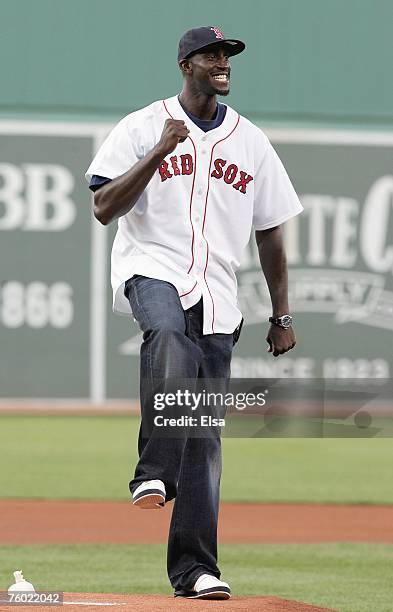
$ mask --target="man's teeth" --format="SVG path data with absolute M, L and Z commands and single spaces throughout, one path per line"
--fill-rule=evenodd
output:
M 226 75 L 216 75 L 212 77 L 214 78 L 213 79 L 226 82 L 228 80 L 228 76 Z

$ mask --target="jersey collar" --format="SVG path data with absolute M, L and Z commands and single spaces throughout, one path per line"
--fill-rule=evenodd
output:
M 164 110 L 166 115 L 175 119 L 179 119 L 183 120 L 190 131 L 192 138 L 197 141 L 199 140 L 215 142 L 224 138 L 229 135 L 234 128 L 237 122 L 239 117 L 238 113 L 228 106 L 225 118 L 221 125 L 207 132 L 205 132 L 196 125 L 187 115 L 180 104 L 177 95 L 163 101 Z

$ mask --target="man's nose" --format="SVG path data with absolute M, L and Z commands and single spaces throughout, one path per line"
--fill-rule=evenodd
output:
M 219 67 L 223 67 L 227 68 L 229 65 L 229 58 L 223 54 L 223 55 L 217 57 L 217 63 Z

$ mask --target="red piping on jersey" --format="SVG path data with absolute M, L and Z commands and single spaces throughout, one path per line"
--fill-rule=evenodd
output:
M 191 264 L 187 272 L 189 274 L 194 264 L 194 246 L 195 238 L 193 225 L 192 220 L 192 204 L 196 172 L 196 163 L 197 157 L 195 144 L 190 136 L 188 136 L 193 146 L 194 152 L 194 168 L 192 186 L 191 191 L 189 208 L 190 222 L 192 230 L 192 236 L 191 251 L 192 259 Z M 167 107 L 163 99 L 163 104 L 166 111 L 171 118 L 174 119 Z
M 192 289 L 187 292 L 180 295 L 179 297 L 181 298 L 191 293 L 197 285 L 197 282 L 195 282 L 194 287 L 193 285 Z
M 206 277 L 206 273 L 209 256 L 209 244 L 204 234 L 204 230 L 206 215 L 208 197 L 210 185 L 210 173 L 214 149 L 216 145 L 222 142 L 231 136 L 239 124 L 240 118 L 239 114 L 235 125 L 229 134 L 215 143 L 214 144 L 211 151 L 211 155 L 209 164 L 208 179 L 208 184 L 205 202 L 203 225 L 202 226 L 202 234 L 207 246 L 207 251 L 206 262 L 204 272 L 204 278 L 212 303 L 213 314 L 212 321 L 212 333 L 214 333 L 215 307 L 214 302 Z M 194 230 L 192 220 L 191 211 L 196 172 L 196 159 L 197 157 L 195 144 L 190 136 L 188 136 L 193 146 L 195 158 L 193 178 L 190 200 L 190 221 L 192 229 L 192 244 L 191 248 L 192 254 L 192 261 L 188 273 L 191 271 L 194 263 Z M 168 109 L 164 99 L 163 104 L 166 111 L 169 116 L 174 119 Z M 191 293 L 197 284 L 197 281 L 192 289 L 187 293 L 180 296 L 182 297 Z
M 220 140 L 215 143 L 212 148 L 209 166 L 208 177 L 208 183 L 206 196 L 205 203 L 204 216 L 202 228 L 202 235 L 205 240 L 207 247 L 207 254 L 205 267 L 204 272 L 204 277 L 206 285 L 207 286 L 212 303 L 213 310 L 212 325 L 212 333 L 214 333 L 214 329 L 215 311 L 214 301 L 207 282 L 206 277 L 206 272 L 208 263 L 209 255 L 209 245 L 204 233 L 207 205 L 210 183 L 210 174 L 211 168 L 214 149 L 216 145 L 222 142 L 231 136 L 237 127 L 240 119 L 240 115 L 238 115 L 237 121 L 234 127 L 229 134 Z

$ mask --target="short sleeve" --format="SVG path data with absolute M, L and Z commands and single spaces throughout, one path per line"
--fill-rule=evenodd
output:
M 103 176 L 109 179 L 113 179 L 127 172 L 137 161 L 143 157 L 140 141 L 140 131 L 128 116 L 120 121 L 111 131 L 99 149 L 85 174 L 87 182 L 90 183 L 93 175 Z
M 261 132 L 262 141 L 258 139 L 259 143 L 256 155 L 262 158 L 255 174 L 253 224 L 255 230 L 264 230 L 281 224 L 293 217 L 302 212 L 303 208 L 281 161 L 267 137 Z
M 112 180 L 106 177 L 99 176 L 97 175 L 93 175 L 90 181 L 89 186 L 90 190 L 94 192 L 98 190 L 98 189 Z

